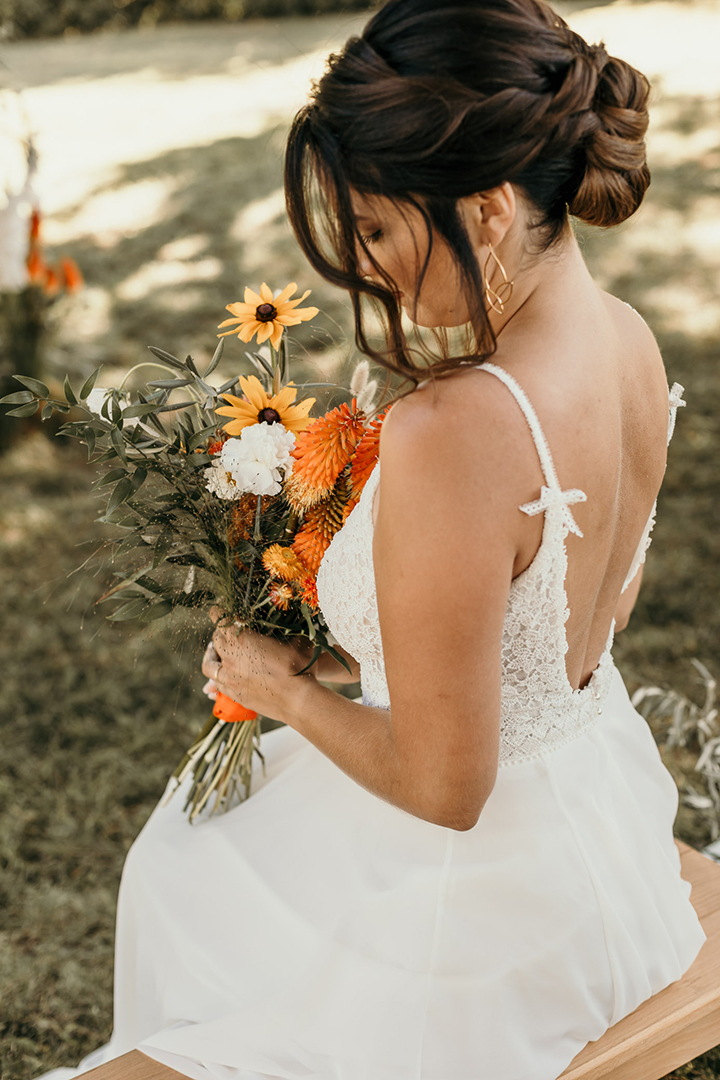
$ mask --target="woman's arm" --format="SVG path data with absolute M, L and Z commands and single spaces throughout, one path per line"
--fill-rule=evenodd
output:
M 622 593 L 618 602 L 615 614 L 615 632 L 619 632 L 627 627 L 630 617 L 636 603 L 642 581 L 644 565 L 641 565 L 635 576 L 624 593 Z
M 383 425 L 381 440 L 382 476 L 373 551 L 379 617 L 391 710 L 353 703 L 317 681 L 312 672 L 296 675 L 308 663 L 304 650 L 234 628 L 217 629 L 213 639 L 222 664 L 209 651 L 202 670 L 230 697 L 294 727 L 349 776 L 377 796 L 427 821 L 458 830 L 473 828 L 494 785 L 498 766 L 502 632 L 520 531 L 528 524 L 517 508 L 536 489 L 538 465 L 527 449 L 531 439 L 522 418 L 503 388 L 490 381 L 472 405 L 473 426 L 460 422 L 467 410 L 465 380 L 450 380 L 437 393 L 421 391 L 397 403 Z

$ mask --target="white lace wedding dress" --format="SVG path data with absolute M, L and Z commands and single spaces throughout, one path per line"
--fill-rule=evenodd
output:
M 228 813 L 191 827 L 182 811 L 182 794 L 156 808 L 127 856 L 119 897 L 116 950 L 114 1035 L 110 1044 L 83 1061 L 84 1069 L 135 1047 L 199 1080 L 555 1080 L 582 1048 L 652 995 L 683 975 L 705 942 L 672 835 L 679 794 L 645 721 L 633 708 L 610 653 L 613 634 L 587 687 L 573 691 L 565 674 L 565 535 L 578 529 L 569 506 L 586 495 L 561 488 L 540 425 L 522 390 L 505 370 L 489 363 L 481 366 L 506 384 L 527 416 L 546 479 L 538 500 L 521 509 L 545 515 L 541 546 L 533 562 L 511 585 L 504 632 L 500 764 L 496 784 L 475 827 L 462 833 L 417 818 L 370 794 L 289 726 L 262 736 L 268 775 L 256 770 L 252 797 Z M 321 606 L 336 638 L 361 663 L 363 703 L 388 708 L 372 559 L 372 502 L 381 471 L 377 465 L 350 517 L 327 551 L 317 580 Z M 635 575 L 649 542 L 652 516 L 627 579 Z M 675 384 L 670 397 L 670 436 L 682 388 Z

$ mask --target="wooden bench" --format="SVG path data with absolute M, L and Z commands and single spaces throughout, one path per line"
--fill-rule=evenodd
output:
M 691 898 L 708 939 L 691 967 L 682 978 L 642 1004 L 632 1013 L 612 1027 L 598 1040 L 589 1044 L 580 1052 L 558 1080 L 659 1080 L 670 1072 L 720 1043 L 720 865 L 681 842 L 677 842 L 681 857 L 683 877 L 694 885 Z M 182 1075 L 156 1062 L 139 1051 L 133 1051 L 84 1074 L 87 1080 L 185 1080 Z

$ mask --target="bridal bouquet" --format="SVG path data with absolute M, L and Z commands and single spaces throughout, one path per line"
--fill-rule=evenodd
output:
M 337 652 L 318 606 L 315 579 L 323 554 L 356 503 L 378 456 L 380 427 L 384 416 L 372 412 L 376 383 L 368 380 L 368 362 L 358 364 L 351 384 L 352 400 L 315 419 L 309 415 L 316 398 L 302 396 L 307 389 L 334 384 L 289 382 L 286 328 L 316 316 L 318 308 L 298 308 L 309 292 L 292 301 L 297 286 L 292 282 L 276 296 L 264 282 L 259 295 L 246 288 L 244 302 L 227 305 L 233 317 L 219 324 L 221 339 L 210 363 L 201 374 L 191 355 L 183 360 L 159 348 L 149 347 L 157 360 L 136 366 L 164 368 L 168 377 L 148 382 L 141 391 L 125 390 L 130 371 L 119 387 L 97 387 L 98 368 L 76 393 L 66 375 L 62 398 L 52 397 L 48 386 L 34 378 L 14 376 L 25 388 L 0 400 L 15 407 L 7 415 L 29 416 L 41 407 L 43 421 L 57 411 L 74 414 L 58 431 L 87 445 L 88 460 L 104 469 L 95 485 L 109 493 L 102 520 L 119 528 L 113 559 L 123 567 L 115 572 L 116 582 L 97 602 L 114 602 L 109 620 L 156 620 L 177 608 L 221 608 L 228 622 L 280 638 L 304 637 L 314 646 L 306 671 L 325 650 L 347 669 L 345 659 Z M 170 795 L 191 774 L 185 809 L 192 822 L 212 800 L 211 812 L 229 809 L 234 797 L 249 798 L 254 751 L 260 756 L 260 717 L 218 692 L 210 718 L 173 775 Z M 232 334 L 271 348 L 247 354 L 256 374 L 235 376 L 217 388 L 208 381 L 223 356 L 224 337 Z

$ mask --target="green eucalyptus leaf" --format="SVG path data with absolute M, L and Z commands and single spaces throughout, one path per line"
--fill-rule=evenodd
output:
M 218 424 L 212 424 L 200 430 L 191 437 L 188 443 L 188 450 L 193 451 L 203 443 L 207 438 L 215 433 Z
M 225 339 L 221 337 L 209 365 L 203 374 L 203 378 L 207 378 L 217 367 L 222 357 L 224 348 Z
M 20 382 L 30 390 L 41 398 L 46 399 L 50 397 L 50 391 L 46 384 L 41 381 L 28 376 L 14 375 L 13 378 Z
M 189 370 L 191 370 L 195 375 L 199 377 L 199 372 L 191 355 L 188 354 L 185 359 L 185 364 Z
M 323 652 L 322 645 L 316 644 L 313 650 L 313 653 L 311 659 L 306 666 L 295 674 L 299 675 L 303 674 L 312 667 Z
M 148 346 L 148 349 L 156 356 L 171 367 L 184 371 L 187 370 L 186 365 L 182 363 L 179 359 L 166 351 L 152 346 Z
M 331 654 L 335 660 L 337 660 L 348 672 L 352 674 L 351 668 L 344 657 L 336 650 L 326 642 L 325 645 L 325 650 Z
M 157 413 L 164 413 L 184 409 L 197 404 L 196 400 L 185 400 L 177 403 L 161 406 L 153 410 Z
M 110 496 L 106 511 L 106 518 L 110 515 L 129 497 L 132 492 L 132 482 L 128 475 L 118 480 L 118 481 Z
M 96 433 L 92 426 L 87 425 L 83 436 L 87 445 L 88 461 L 94 452 L 96 441 Z
M 86 380 L 81 388 L 79 398 L 84 401 L 90 394 L 94 387 L 102 367 L 100 364 Z
M 151 605 L 143 616 L 144 621 L 153 621 L 157 619 L 162 618 L 172 612 L 173 608 L 172 603 L 167 600 L 162 600 Z
M 114 483 L 127 475 L 127 470 L 121 467 L 117 467 L 110 470 L 98 479 L 95 485 L 97 488 L 112 483 Z
M 58 401 L 51 399 L 49 403 L 51 404 L 53 408 L 59 412 L 66 414 L 70 412 L 70 407 L 67 403 Z
M 63 389 L 67 401 L 72 405 L 76 405 L 78 402 L 69 380 L 69 376 L 66 374 L 63 385 Z
M 12 393 L 0 398 L 0 404 L 6 404 L 19 405 L 28 403 L 36 400 L 36 396 L 30 390 L 25 390 Z
M 160 565 L 164 560 L 171 548 L 173 540 L 173 531 L 165 528 L 158 538 L 155 545 L 153 560 L 153 569 Z
M 214 387 L 207 383 L 198 375 L 195 380 L 196 385 L 200 387 L 206 395 L 207 395 L 214 401 L 217 393 Z
M 32 415 L 37 412 L 40 404 L 40 400 L 36 399 L 15 409 L 9 411 L 4 415 L 8 416 L 25 417 Z
M 118 456 L 114 448 L 108 448 L 100 455 L 96 459 L 97 464 L 103 463 L 107 461 L 112 460 Z
M 146 480 L 148 471 L 146 467 L 142 466 L 137 466 L 132 477 L 132 494 L 135 494 Z
M 273 376 L 273 372 L 272 368 L 260 353 L 254 353 L 246 352 L 246 354 L 257 367 L 258 363 L 272 379 Z
M 165 389 L 169 390 L 179 388 L 193 384 L 195 380 L 192 378 L 175 378 L 177 379 L 159 380 L 155 380 L 146 384 L 150 387 L 156 388 L 160 390 Z
M 161 595 L 164 590 L 162 586 L 151 578 L 144 574 L 135 579 L 138 585 L 147 590 L 157 595 Z
M 112 445 L 115 451 L 124 463 L 127 464 L 127 456 L 121 431 L 116 427 L 111 430 L 111 439 Z
M 51 418 L 53 412 L 53 408 L 51 404 L 47 403 L 43 406 L 41 413 L 41 421 L 45 421 Z
M 67 422 L 62 424 L 59 430 L 60 434 L 71 437 L 81 437 L 84 435 L 87 425 L 81 421 L 77 421 L 73 422 Z
M 171 555 L 167 557 L 166 561 L 174 565 L 183 566 L 195 566 L 201 568 L 206 568 L 208 563 L 199 556 L 192 553 L 185 553 L 183 554 Z
M 150 606 L 147 600 L 143 599 L 134 599 L 124 604 L 108 617 L 108 621 L 126 621 L 140 617 L 145 610 Z
M 154 403 L 147 404 L 141 403 L 131 405 L 123 409 L 121 414 L 123 420 L 136 417 L 144 417 L 154 412 L 156 408 Z

